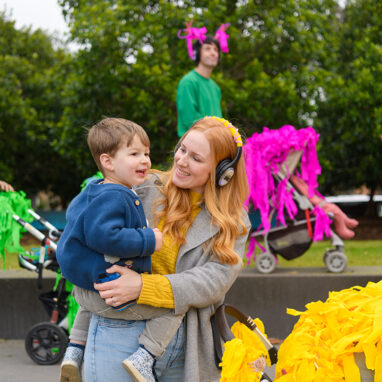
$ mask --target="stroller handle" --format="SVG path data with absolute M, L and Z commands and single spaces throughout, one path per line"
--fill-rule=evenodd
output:
M 16 214 L 13 214 L 13 218 L 20 224 L 30 233 L 39 240 L 41 241 L 44 240 L 45 236 L 45 235 L 35 228 L 30 224 L 26 222 Z
M 30 209 L 28 209 L 28 213 L 34 217 L 35 219 L 49 230 L 49 238 L 53 240 L 58 240 L 61 235 L 60 231 L 53 225 L 44 218 L 37 214 L 34 210 Z
M 42 233 L 37 229 L 31 225 L 32 224 L 26 222 L 16 214 L 13 214 L 13 218 L 20 224 L 31 234 L 37 239 L 43 242 L 48 245 L 55 251 L 57 250 L 57 244 L 53 241 L 49 239 Z

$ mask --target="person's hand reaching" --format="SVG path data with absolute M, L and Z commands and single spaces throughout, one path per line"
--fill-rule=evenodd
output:
M 5 192 L 12 191 L 13 193 L 14 189 L 11 185 L 4 181 L 0 181 L 0 190 L 5 191 Z
M 254 372 L 257 372 L 265 370 L 266 362 L 264 357 L 260 357 L 254 361 L 249 363 L 250 366 Z

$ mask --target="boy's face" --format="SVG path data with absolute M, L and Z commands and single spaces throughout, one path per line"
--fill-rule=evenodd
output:
M 145 146 L 137 135 L 135 135 L 129 147 L 124 144 L 120 147 L 113 157 L 110 158 L 111 164 L 111 171 L 109 171 L 106 177 L 109 182 L 120 184 L 129 187 L 142 184 L 143 183 L 148 171 L 151 167 L 151 161 L 149 155 L 150 152 L 149 147 Z

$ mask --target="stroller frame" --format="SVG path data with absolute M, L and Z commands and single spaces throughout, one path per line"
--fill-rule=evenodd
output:
M 41 293 L 39 298 L 48 314 L 51 320 L 35 324 L 29 329 L 25 338 L 25 349 L 30 358 L 36 363 L 42 365 L 51 365 L 59 362 L 64 355 L 68 342 L 68 321 L 67 317 L 68 309 L 68 302 L 67 281 L 58 275 L 55 289 L 49 292 Z M 20 267 L 39 273 L 37 281 L 38 289 L 42 289 L 42 279 L 43 269 L 49 269 L 59 273 L 59 267 L 55 255 L 57 247 L 56 241 L 60 237 L 61 233 L 57 228 L 40 216 L 33 210 L 28 210 L 28 213 L 32 215 L 35 219 L 48 229 L 48 235 L 44 234 L 29 223 L 26 222 L 17 215 L 13 214 L 13 218 L 41 243 L 39 251 L 39 256 L 37 264 L 28 256 L 20 253 L 18 256 Z

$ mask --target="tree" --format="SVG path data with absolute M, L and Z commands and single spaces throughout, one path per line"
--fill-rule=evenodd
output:
M 54 132 L 53 128 L 60 119 L 62 112 L 60 92 L 61 72 L 64 67 L 63 63 L 69 56 L 61 49 L 54 50 L 51 39 L 40 30 L 33 32 L 28 28 L 17 30 L 14 25 L 14 21 L 8 20 L 4 13 L 0 13 L 0 148 L 1 155 L 0 168 L 1 178 L 7 179 L 17 189 L 23 189 L 30 198 L 40 190 L 50 190 L 61 197 L 65 203 L 72 196 L 72 192 L 68 196 L 68 181 L 63 181 L 61 177 L 69 176 L 73 164 L 59 156 L 51 144 Z
M 60 139 L 57 144 L 61 151 L 76 158 L 84 174 L 93 168 L 83 138 L 83 127 L 90 125 L 105 115 L 123 117 L 141 124 L 148 132 L 151 139 L 153 163 L 165 163 L 176 142 L 176 85 L 182 75 L 193 68 L 193 62 L 188 58 L 185 41 L 177 38 L 177 31 L 185 27 L 185 22 L 193 19 L 196 27 L 206 26 L 212 35 L 223 22 L 230 22 L 229 54 L 223 54 L 221 66 L 214 73 L 214 77 L 221 86 L 223 95 L 223 114 L 231 119 L 249 135 L 265 126 L 277 128 L 284 124 L 293 124 L 298 127 L 305 127 L 314 115 L 315 106 L 311 104 L 311 96 L 315 89 L 315 69 L 328 66 L 329 47 L 338 27 L 338 4 L 335 0 L 298 1 L 292 0 L 254 1 L 131 0 L 127 2 L 122 0 L 94 1 L 60 0 L 71 29 L 72 37 L 81 47 L 73 62 L 73 70 L 66 83 L 64 113 L 59 126 Z
M 371 189 L 371 197 L 382 184 L 382 145 L 381 141 L 382 127 L 382 54 L 381 34 L 382 26 L 382 4 L 370 0 L 348 1 L 345 11 L 338 48 L 336 54 L 336 64 L 332 66 L 325 79 L 324 90 L 324 96 L 319 102 L 318 124 L 321 135 L 321 148 L 320 153 L 328 173 L 325 177 L 325 190 L 333 191 L 365 185 Z

